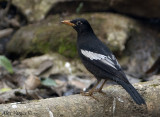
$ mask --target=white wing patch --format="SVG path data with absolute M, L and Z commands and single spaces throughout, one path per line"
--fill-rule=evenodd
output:
M 118 62 L 117 61 L 115 58 L 116 57 L 111 56 L 113 57 L 111 59 L 111 57 L 109 56 L 107 56 L 100 54 L 85 50 L 81 49 L 81 53 L 86 57 L 92 60 L 99 60 L 104 63 L 107 64 L 113 68 L 117 70 L 117 68 L 115 66 L 114 62 L 112 62 L 112 59 L 113 58 L 113 60 L 115 60 L 116 60 L 117 64 Z M 119 64 L 116 65 L 120 66 L 119 65 Z
M 121 68 L 120 65 L 116 59 L 114 55 L 112 55 L 112 59 L 116 61 L 116 65 L 117 64 L 119 68 Z

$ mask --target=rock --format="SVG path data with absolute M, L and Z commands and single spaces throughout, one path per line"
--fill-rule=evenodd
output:
M 120 13 L 126 14 L 138 17 L 149 18 L 160 18 L 159 9 L 160 11 L 160 1 L 158 0 L 152 0 L 154 1 L 146 0 L 140 0 L 142 1 L 136 0 L 101 0 L 83 0 L 79 2 L 78 1 L 78 0 L 75 3 L 75 0 L 70 0 L 70 2 L 66 1 L 64 1 L 61 3 L 54 4 L 51 9 L 48 13 L 53 14 L 57 13 L 61 13 L 65 11 L 71 13 L 75 13 L 78 7 L 79 5 L 80 7 L 80 3 L 83 3 L 83 7 L 81 8 L 80 12 L 103 12 L 111 10 L 116 11 Z M 152 7 L 153 6 L 155 7 Z
M 142 17 L 149 18 L 159 18 L 160 16 L 159 12 L 160 8 L 160 1 L 158 0 L 151 0 L 153 1 L 147 0 L 140 0 L 142 1 L 138 0 L 110 0 L 110 7 L 115 10 L 119 12 L 129 14 L 129 15 Z
M 122 13 L 127 13 L 127 14 L 141 17 L 150 18 L 159 18 L 160 16 L 159 12 L 160 8 L 160 1 L 156 0 L 151 1 L 149 0 L 141 0 L 143 1 L 135 0 L 128 1 L 126 0 L 93 0 L 80 0 L 82 1 L 76 0 L 31 0 L 33 1 L 25 0 L 14 0 L 13 3 L 16 7 L 17 7 L 27 16 L 28 20 L 32 22 L 35 21 L 44 19 L 44 17 L 50 14 L 63 13 L 69 13 L 88 12 L 103 12 L 109 10 L 113 10 Z M 81 5 L 81 9 L 80 7 Z
M 160 51 L 159 53 L 160 47 L 160 42 L 156 35 L 154 35 L 144 27 L 141 32 L 141 33 L 134 31 L 131 32 L 131 38 L 127 41 L 126 46 L 126 48 L 123 54 L 123 56 L 122 60 L 120 60 L 121 65 L 127 67 L 126 70 L 128 74 L 132 74 L 135 77 L 139 78 L 143 76 L 148 69 L 152 66 L 156 59 L 160 56 Z
M 64 15 L 73 13 L 71 14 L 73 14 L 93 12 L 104 12 L 110 9 L 109 6 L 110 6 L 109 1 L 110 0 L 63 0 L 61 1 L 59 3 L 59 1 L 52 5 L 51 9 L 47 12 L 46 17 L 49 15 L 58 13 L 62 13 Z
M 72 58 L 76 56 L 77 56 L 76 43 L 76 33 L 72 28 L 60 23 L 60 19 L 62 19 L 57 15 L 55 15 L 39 23 L 33 24 L 23 27 L 19 30 L 16 33 L 8 44 L 6 50 L 6 52 L 16 54 L 18 54 L 22 56 L 31 53 L 47 53 L 51 51 L 57 52 L 65 56 Z M 91 13 L 89 14 L 74 15 L 67 17 L 64 18 L 67 19 L 73 19 L 79 17 L 83 17 L 87 19 L 91 24 L 97 36 L 110 47 L 112 51 L 116 51 L 120 52 L 125 49 L 125 45 L 124 45 L 127 39 L 130 38 L 130 32 L 134 30 L 139 33 L 141 29 L 141 27 L 138 22 L 122 15 L 114 14 L 106 13 L 108 14 L 100 13 Z
M 47 53 L 51 51 L 59 52 L 60 53 L 65 55 L 69 55 L 71 57 L 75 56 L 76 52 L 76 47 L 75 42 L 77 41 L 73 38 L 77 38 L 76 37 L 74 33 L 76 32 L 72 31 L 71 32 L 71 28 L 66 28 L 66 26 L 61 24 L 59 18 L 61 18 L 57 15 L 58 16 L 54 16 L 42 22 L 36 24 L 30 25 L 23 27 L 19 30 L 16 33 L 13 37 L 11 41 L 8 43 L 6 51 L 7 52 L 22 55 L 26 55 L 29 53 Z M 69 31 L 66 31 L 66 29 L 67 29 Z M 17 37 L 18 35 L 18 39 Z
M 46 1 L 42 0 L 37 0 L 39 1 L 35 0 L 30 1 L 28 0 L 13 0 L 13 2 L 12 3 L 22 11 L 24 15 L 25 14 L 26 15 L 29 21 L 34 21 L 43 19 L 45 16 L 45 14 L 50 8 L 54 3 L 58 2 L 58 0 L 44 0 Z
M 66 12 L 74 13 L 78 12 L 77 9 L 81 3 L 82 4 L 83 4 L 81 9 L 79 10 L 83 12 L 100 11 L 104 11 L 108 10 L 107 4 L 106 3 L 108 2 L 101 0 L 102 1 L 97 0 L 91 1 L 93 0 L 81 0 L 83 1 L 75 0 L 77 1 L 73 0 L 34 0 L 30 1 L 26 0 L 14 0 L 13 3 L 16 6 L 21 9 L 21 10 L 27 17 L 30 22 L 36 21 L 44 19 L 45 16 L 49 14 L 61 13 Z
M 97 33 L 101 40 L 105 42 L 112 51 L 120 51 L 120 52 L 124 50 L 125 48 L 125 44 L 128 38 L 129 40 L 130 36 L 130 32 L 133 30 L 137 30 L 135 31 L 139 32 L 141 31 L 141 27 L 139 23 L 135 20 L 129 18 L 122 15 L 114 14 L 108 14 L 104 17 L 104 22 L 101 24 L 105 24 L 101 26 L 98 27 L 102 27 Z

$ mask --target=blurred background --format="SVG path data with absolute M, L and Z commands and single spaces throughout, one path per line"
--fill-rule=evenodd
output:
M 83 66 L 78 56 L 76 46 L 76 33 L 72 28 L 62 24 L 59 22 L 65 19 L 85 18 L 89 21 L 98 38 L 102 40 L 114 53 L 131 83 L 145 82 L 159 77 L 160 69 L 160 12 L 160 1 L 158 0 L 100 0 L 0 0 L 0 103 L 17 102 L 35 99 L 41 99 L 53 97 L 67 96 L 68 95 L 76 94 L 83 90 L 88 90 L 88 88 L 92 87 L 96 80 Z M 107 85 L 113 84 L 111 81 Z

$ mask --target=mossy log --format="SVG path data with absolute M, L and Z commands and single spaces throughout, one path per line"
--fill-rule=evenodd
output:
M 9 117 L 63 117 L 99 117 L 116 116 L 123 117 L 134 116 L 139 117 L 144 116 L 148 117 L 149 116 L 156 116 L 160 115 L 160 79 L 154 79 L 156 80 L 145 82 L 147 83 L 139 83 L 134 85 L 135 87 L 140 93 L 144 98 L 146 100 L 147 106 L 143 105 L 140 106 L 136 104 L 135 103 L 131 98 L 125 91 L 124 89 L 119 86 L 110 86 L 105 89 L 104 88 L 105 96 L 104 94 L 96 93 L 94 95 L 98 100 L 98 101 L 90 97 L 78 95 L 73 95 L 64 97 L 45 99 L 31 101 L 22 103 L 18 103 L 2 104 L 0 106 L 0 116 Z

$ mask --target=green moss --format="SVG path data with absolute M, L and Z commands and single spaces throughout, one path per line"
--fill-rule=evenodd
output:
M 58 27 L 55 29 L 52 28 L 56 26 L 50 25 L 52 26 L 42 26 L 35 31 L 34 37 L 32 41 L 32 45 L 30 49 L 32 51 L 30 52 L 35 52 L 48 53 L 52 51 L 55 52 L 57 52 L 67 57 L 72 58 L 76 57 L 77 56 L 76 45 L 76 41 L 75 36 L 76 35 L 72 34 L 73 30 L 71 31 L 67 31 L 65 30 L 67 26 L 61 25 L 65 27 L 65 28 L 59 27 Z M 46 32 L 48 33 L 43 33 Z M 68 26 L 67 28 L 69 28 Z
M 61 54 L 67 57 L 72 58 L 76 57 L 77 55 L 76 43 L 75 40 L 69 38 L 63 39 L 65 38 L 61 38 L 57 40 L 53 47 L 55 47 L 52 49 L 56 49 L 54 50 Z
M 159 84 L 153 84 L 149 86 L 155 87 L 160 86 Z
M 46 53 L 50 52 L 50 37 L 52 29 L 49 27 L 49 28 L 44 26 L 40 28 L 35 31 L 34 37 L 32 41 L 32 49 L 31 47 L 32 52 L 37 52 Z M 47 34 L 45 33 L 43 32 L 47 32 Z

